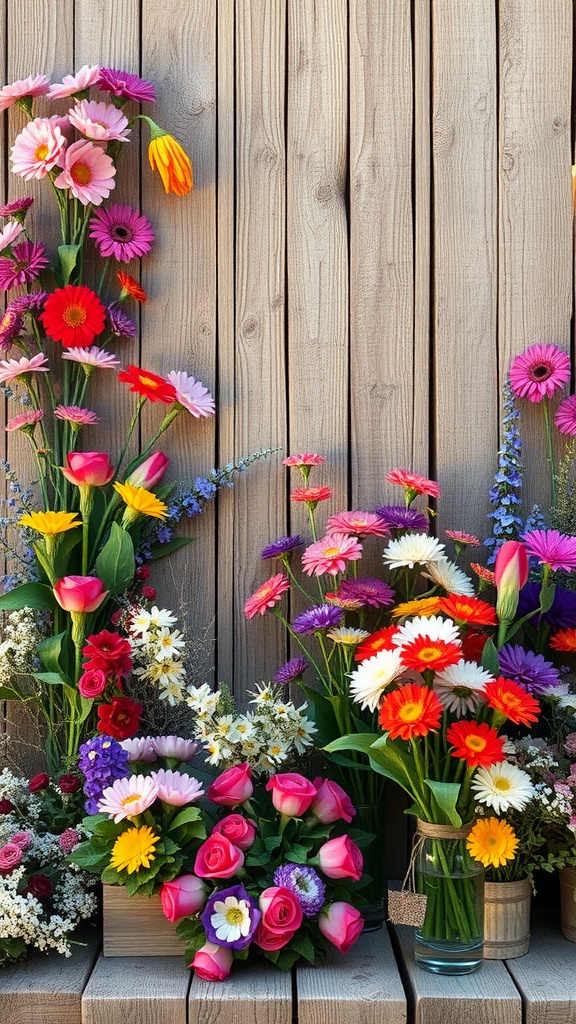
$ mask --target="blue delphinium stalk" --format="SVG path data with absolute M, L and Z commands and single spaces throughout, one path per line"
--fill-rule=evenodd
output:
M 508 377 L 503 388 L 504 409 L 502 446 L 498 454 L 498 470 L 494 478 L 494 483 L 489 493 L 492 508 L 487 517 L 492 520 L 492 536 L 483 543 L 493 549 L 487 564 L 493 564 L 499 547 L 506 541 L 519 539 L 524 530 L 522 518 L 518 514 L 521 504 L 522 469 L 521 460 L 522 443 L 517 424 L 521 414 L 516 408 Z

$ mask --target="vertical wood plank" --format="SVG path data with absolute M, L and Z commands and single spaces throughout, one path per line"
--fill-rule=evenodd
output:
M 432 179 L 431 126 L 431 6 L 427 0 L 415 0 L 413 12 L 414 80 L 414 191 L 413 198 L 414 220 L 414 337 L 413 404 L 413 466 L 429 469 L 430 431 L 429 404 L 430 376 L 432 248 L 431 211 Z
M 497 451 L 496 342 L 496 207 L 496 33 L 494 4 L 489 0 L 444 0 L 433 6 L 433 87 L 434 205 L 435 413 L 436 475 L 443 488 L 439 520 L 441 526 L 486 534 L 487 497 L 492 475 L 488 454 Z
M 285 0 L 254 0 L 249 5 L 239 4 L 236 10 L 237 27 L 236 130 L 237 161 L 236 324 L 236 444 L 238 454 L 286 443 L 285 362 L 284 345 L 286 229 L 284 113 L 286 9 Z M 243 603 L 269 576 L 269 566 L 259 561 L 259 550 L 285 531 L 284 482 L 278 470 L 277 456 L 255 465 L 236 489 L 234 550 L 222 553 L 229 586 L 234 586 L 236 617 L 236 649 L 235 684 L 239 697 L 259 679 L 268 678 L 282 659 L 283 640 L 270 615 L 244 624 Z
M 414 337 L 414 282 L 412 204 L 413 64 L 410 2 L 377 5 L 361 0 L 351 5 L 350 95 L 351 339 L 350 345 L 352 428 L 351 436 L 353 507 L 372 508 L 385 500 L 384 473 L 395 465 L 424 470 L 427 401 L 421 401 L 427 377 L 421 352 L 416 353 Z

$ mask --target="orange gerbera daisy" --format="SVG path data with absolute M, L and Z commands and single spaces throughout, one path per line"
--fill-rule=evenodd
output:
M 414 615 L 424 617 L 428 617 L 436 614 L 440 609 L 440 597 L 429 597 L 427 598 L 421 598 L 399 603 L 392 611 L 391 615 L 393 619 L 405 618 Z
M 120 299 L 122 299 L 128 294 L 137 301 L 143 303 L 147 301 L 147 294 L 136 280 L 124 271 L 118 271 L 116 275 L 122 289 Z
M 455 594 L 450 594 L 439 599 L 440 609 L 451 618 L 458 621 L 478 625 L 497 625 L 498 621 L 495 610 L 490 604 L 476 597 L 467 597 Z
M 119 372 L 118 379 L 131 385 L 129 390 L 139 394 L 153 402 L 161 401 L 165 404 L 172 404 L 176 399 L 176 391 L 173 385 L 161 377 L 149 371 L 144 370 L 134 365 L 129 365 L 126 369 Z
M 388 732 L 390 739 L 410 740 L 414 737 L 425 736 L 429 732 L 439 727 L 444 707 L 434 692 L 429 687 L 408 683 L 387 695 L 382 703 L 379 714 L 379 721 L 384 731 Z
M 576 652 L 576 628 L 564 628 L 557 631 L 549 640 L 549 646 L 554 649 L 565 652 Z
M 461 660 L 462 654 L 461 645 L 423 635 L 416 637 L 413 641 L 402 646 L 401 655 L 402 662 L 405 667 L 421 672 L 428 669 L 440 672 L 449 667 L 456 664 Z
M 381 629 L 371 634 L 357 647 L 355 654 L 355 661 L 361 662 L 373 656 L 383 649 L 393 649 L 392 638 L 398 631 L 397 626 L 389 626 Z
M 512 680 L 499 677 L 493 681 L 486 684 L 484 692 L 487 702 L 490 707 L 503 715 L 507 719 L 515 724 L 529 725 L 537 721 L 540 711 L 540 706 L 537 700 L 520 685 Z
M 447 731 L 446 736 L 448 743 L 455 748 L 451 752 L 452 756 L 465 760 L 469 767 L 489 767 L 506 759 L 503 751 L 504 737 L 499 737 L 495 729 L 486 723 L 478 723 L 464 720 L 453 723 Z

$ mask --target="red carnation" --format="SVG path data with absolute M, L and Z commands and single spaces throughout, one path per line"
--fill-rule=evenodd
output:
M 143 705 L 127 697 L 116 697 L 108 704 L 103 704 L 98 707 L 97 712 L 99 720 L 97 727 L 99 731 L 120 741 L 131 737 L 137 732 L 139 725 L 139 720 L 143 709 Z
M 103 629 L 100 633 L 89 636 L 82 652 L 87 660 L 84 665 L 85 670 L 103 670 L 107 675 L 128 676 L 132 669 L 131 646 L 129 642 L 118 634 Z
M 65 773 L 58 780 L 58 784 L 60 791 L 64 794 L 70 794 L 78 791 L 81 787 L 81 782 L 80 778 L 72 773 Z
M 47 334 L 56 342 L 61 341 L 64 347 L 78 347 L 85 348 L 91 346 L 95 337 L 103 331 L 105 326 L 105 307 L 96 294 L 85 285 L 68 285 L 58 289 L 47 297 L 43 312 L 40 316 Z

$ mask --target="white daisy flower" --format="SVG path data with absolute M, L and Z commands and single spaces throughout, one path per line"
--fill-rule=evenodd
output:
M 363 661 L 359 666 L 350 676 L 350 692 L 356 702 L 361 704 L 362 709 L 367 708 L 371 711 L 375 711 L 378 706 L 383 692 L 389 685 L 403 670 L 399 649 L 390 650 L 382 649 L 372 657 Z
M 453 562 L 444 557 L 442 559 L 428 565 L 427 570 L 423 575 L 444 589 L 449 593 L 467 597 L 474 597 L 474 587 L 471 579 Z
M 462 659 L 456 665 L 450 666 L 441 672 L 436 673 L 434 681 L 434 690 L 444 707 L 459 717 L 468 713 L 474 713 L 481 701 L 486 683 L 493 681 L 494 677 L 475 662 L 470 662 Z
M 475 799 L 493 809 L 496 814 L 504 813 L 510 809 L 522 810 L 535 795 L 536 791 L 529 774 L 506 761 L 488 768 L 478 768 L 470 787 L 475 791 Z
M 445 546 L 435 538 L 423 533 L 409 533 L 390 541 L 383 553 L 383 561 L 391 568 L 399 568 L 406 567 L 413 568 L 416 563 L 426 565 L 437 562 L 445 557 Z
M 393 636 L 392 641 L 398 648 L 413 643 L 417 638 L 425 637 L 433 641 L 442 641 L 446 643 L 461 643 L 459 630 L 453 620 L 437 616 L 416 616 L 398 627 L 398 631 Z
M 216 900 L 213 905 L 213 912 L 210 917 L 210 923 L 216 934 L 217 939 L 224 944 L 228 944 L 248 935 L 251 927 L 250 908 L 246 900 L 240 899 L 234 896 L 228 896 L 223 900 Z
M 302 717 L 296 733 L 293 737 L 294 746 L 298 754 L 303 754 L 307 747 L 311 746 L 313 742 L 312 736 L 317 732 L 316 727 L 312 721 Z
M 356 646 L 371 634 L 367 631 L 359 628 L 343 627 L 337 627 L 327 632 L 327 636 L 335 642 L 347 646 Z
M 171 633 L 166 627 L 162 627 L 157 631 L 155 639 L 158 646 L 158 651 L 156 654 L 156 660 L 162 660 L 166 657 L 178 657 L 186 646 L 186 642 L 182 637 L 182 633 L 177 630 Z

